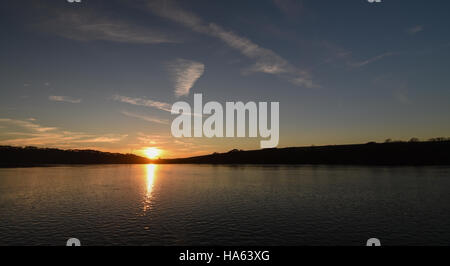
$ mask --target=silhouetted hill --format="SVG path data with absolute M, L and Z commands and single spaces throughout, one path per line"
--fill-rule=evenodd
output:
M 447 140 L 443 141 L 413 142 L 374 143 L 351 145 L 343 145 L 314 147 L 285 148 L 279 149 L 269 149 L 249 151 L 244 151 L 234 150 L 226 153 L 179 159 L 165 159 L 157 160 L 156 163 L 165 164 L 328 164 L 363 165 L 450 165 L 450 141 Z
M 66 150 L 29 147 L 22 147 L 0 146 L 0 167 L 49 165 L 56 164 L 145 164 L 149 163 L 168 164 L 331 164 L 354 165 L 450 165 L 450 141 L 446 139 L 423 142 L 414 141 L 408 142 L 395 142 L 346 145 L 299 147 L 276 149 L 270 149 L 247 151 L 235 150 L 225 153 L 216 153 L 209 155 L 187 158 L 150 160 L 146 158 L 131 154 L 108 153 L 91 150 Z
M 0 167 L 21 166 L 47 165 L 56 164 L 145 164 L 150 162 L 150 160 L 146 158 L 131 154 L 123 154 L 102 152 L 91 150 L 66 150 L 42 148 L 30 147 L 22 147 L 0 146 Z

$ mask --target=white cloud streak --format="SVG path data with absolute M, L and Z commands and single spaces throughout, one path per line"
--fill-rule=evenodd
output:
M 168 103 L 161 102 L 148 99 L 144 98 L 135 98 L 124 96 L 119 95 L 115 95 L 111 98 L 116 101 L 133 105 L 138 106 L 142 106 L 147 107 L 154 108 L 171 113 L 172 107 L 172 105 Z M 203 115 L 202 114 L 192 113 L 183 113 L 182 115 L 203 117 Z
M 142 120 L 153 123 L 163 124 L 166 125 L 170 123 L 166 120 L 164 120 L 152 117 L 139 114 L 134 113 L 132 112 L 126 111 L 122 111 L 121 113 L 126 116 Z
M 54 146 L 63 147 L 84 144 L 115 143 L 124 139 L 129 135 L 120 135 L 112 134 L 102 135 L 88 134 L 80 132 L 65 131 L 55 127 L 46 127 L 30 121 L 5 118 L 0 118 L 0 123 L 7 130 L 2 130 L 1 137 L 2 135 L 1 145 L 11 145 L 24 146 L 28 145 L 45 146 Z
M 368 59 L 360 62 L 351 63 L 350 65 L 353 67 L 360 68 L 358 67 L 363 67 L 367 65 L 383 59 L 387 57 L 389 57 L 395 55 L 395 53 L 389 52 L 382 54 Z
M 51 101 L 60 102 L 70 103 L 74 104 L 81 103 L 82 100 L 66 96 L 49 96 L 49 100 Z
M 205 65 L 201 63 L 189 60 L 182 59 L 178 59 L 173 62 L 169 64 L 169 70 L 174 77 L 175 81 L 175 95 L 178 97 L 185 96 L 189 95 L 190 90 L 194 85 L 197 80 L 203 75 L 205 69 Z
M 14 125 L 31 131 L 36 132 L 41 132 L 39 133 L 46 132 L 55 130 L 58 128 L 52 127 L 43 127 L 35 123 L 28 121 L 17 120 L 13 119 L 5 118 L 0 118 L 0 123 L 5 123 Z
M 155 14 L 178 23 L 190 29 L 195 32 L 204 34 L 213 37 L 218 38 L 230 47 L 238 51 L 243 55 L 255 61 L 255 64 L 248 70 L 251 72 L 258 72 L 276 75 L 291 82 L 296 85 L 310 88 L 318 86 L 313 82 L 309 73 L 292 65 L 286 60 L 271 50 L 261 47 L 245 37 L 241 36 L 214 23 L 206 23 L 198 16 L 190 12 L 183 10 L 172 1 L 167 1 L 161 0 L 159 1 L 150 1 L 148 5 L 151 11 Z
M 111 98 L 116 101 L 133 105 L 140 106 L 150 107 L 154 108 L 168 112 L 171 112 L 171 105 L 167 103 L 152 100 L 143 98 L 135 98 L 124 96 L 119 95 L 115 95 Z
M 160 31 L 138 26 L 116 18 L 105 17 L 97 13 L 77 10 L 77 12 L 58 10 L 54 10 L 55 16 L 39 25 L 45 30 L 56 34 L 65 38 L 81 41 L 91 41 L 100 40 L 124 43 L 151 44 L 168 43 L 179 42 L 174 38 L 168 36 Z

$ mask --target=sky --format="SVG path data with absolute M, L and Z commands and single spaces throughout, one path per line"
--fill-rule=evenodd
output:
M 233 149 L 259 149 L 261 138 L 173 138 L 170 129 L 174 116 L 170 112 L 172 104 L 178 101 L 193 103 L 194 93 L 203 93 L 203 101 L 280 102 L 280 147 L 359 143 L 392 139 L 407 140 L 413 137 L 424 139 L 450 136 L 450 16 L 450 2 L 442 0 L 384 0 L 380 3 L 370 3 L 365 0 L 184 0 L 84 0 L 80 3 L 70 3 L 65 0 L 17 0 L 2 4 L 0 13 L 0 145 L 51 147 L 67 149 L 97 149 L 103 151 L 145 154 L 146 148 L 158 148 L 162 158 L 177 157 L 223 152 Z

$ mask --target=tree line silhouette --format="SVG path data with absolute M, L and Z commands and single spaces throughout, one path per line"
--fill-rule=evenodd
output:
M 164 164 L 332 164 L 355 165 L 450 165 L 450 138 L 435 138 L 424 142 L 414 138 L 408 141 L 393 141 L 389 139 L 382 143 L 370 142 L 366 144 L 338 145 L 302 147 L 280 148 L 246 151 L 235 149 L 225 153 L 214 153 L 209 155 L 186 158 L 172 159 L 161 159 L 153 160 L 132 154 L 109 153 L 92 150 L 66 150 L 46 148 L 26 147 L 0 146 L 0 167 L 36 166 L 60 164 L 147 164 L 151 163 Z
M 160 164 L 320 164 L 343 165 L 450 165 L 450 138 L 437 138 L 422 142 L 417 139 L 413 139 L 407 142 L 389 140 L 384 143 L 380 143 L 370 142 L 366 144 L 340 145 L 302 147 L 298 147 L 275 149 L 269 149 L 249 151 L 235 150 L 225 153 L 216 153 L 209 155 L 178 159 L 161 159 L 156 162 Z
M 24 147 L 0 146 L 0 167 L 19 166 L 50 165 L 53 164 L 145 164 L 150 163 L 149 159 L 132 154 L 124 154 L 103 152 L 92 150 L 66 150 L 46 148 Z

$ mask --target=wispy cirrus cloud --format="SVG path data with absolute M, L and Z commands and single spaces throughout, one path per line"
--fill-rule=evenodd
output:
M 35 123 L 31 121 L 35 121 L 35 119 L 31 120 L 32 119 L 24 120 L 20 120 L 5 118 L 0 118 L 0 123 L 4 123 L 20 127 L 28 130 L 34 132 L 46 132 L 55 130 L 58 128 L 52 127 L 44 127 L 36 123 Z
M 102 15 L 99 11 L 95 12 L 87 10 L 80 10 L 72 11 L 57 9 L 49 9 L 49 19 L 39 24 L 40 28 L 46 31 L 51 32 L 65 38 L 81 41 L 91 41 L 100 40 L 124 43 L 149 44 L 170 43 L 180 42 L 176 38 L 167 34 L 162 31 L 153 28 L 143 27 L 118 18 L 113 18 Z
M 56 127 L 49 127 L 41 125 L 35 122 L 31 122 L 28 120 L 22 120 L 6 118 L 0 118 L 0 123 L 4 128 L 1 133 L 2 139 L 0 142 L 1 145 L 14 145 L 21 146 L 28 145 L 65 147 L 89 144 L 110 143 L 119 142 L 127 137 L 129 135 L 106 134 L 100 135 L 92 134 L 88 134 L 80 132 L 67 131 Z
M 108 136 L 96 136 L 98 137 L 91 135 L 85 135 L 84 134 L 85 138 L 75 139 L 70 142 L 74 143 L 94 143 L 92 144 L 99 143 L 111 143 L 118 142 L 122 140 L 128 136 L 129 135 L 117 135 L 111 134 Z M 77 137 L 81 136 L 79 135 L 80 136 L 75 136 Z
M 118 95 L 115 95 L 111 98 L 116 101 L 133 105 L 140 106 L 150 107 L 154 108 L 168 112 L 171 112 L 171 105 L 167 103 L 152 100 L 144 98 L 136 98 Z
M 153 117 L 144 115 L 138 114 L 132 112 L 126 111 L 122 111 L 121 113 L 126 116 L 142 120 L 153 123 L 163 124 L 165 125 L 169 124 L 169 121 Z
M 80 99 L 74 98 L 67 96 L 49 96 L 49 100 L 52 101 L 58 102 L 62 102 L 76 104 L 80 103 L 83 101 Z
M 156 101 L 145 98 L 136 98 L 118 95 L 115 95 L 111 98 L 116 101 L 133 105 L 138 106 L 142 106 L 147 107 L 154 108 L 171 113 L 172 113 L 172 105 L 168 103 Z M 182 113 L 182 115 L 203 117 L 203 114 L 193 113 Z M 134 116 L 136 117 L 134 118 L 144 118 L 138 117 Z M 142 119 L 145 120 L 147 119 Z
M 202 63 L 194 61 L 183 59 L 178 59 L 173 62 L 169 63 L 169 70 L 173 76 L 175 80 L 175 95 L 178 97 L 185 96 L 189 95 L 190 90 L 194 85 L 198 79 L 202 76 L 205 70 L 205 65 Z
M 255 64 L 246 72 L 257 72 L 275 75 L 287 80 L 296 85 L 310 88 L 318 86 L 313 81 L 309 73 L 294 66 L 278 54 L 271 50 L 260 46 L 252 41 L 248 38 L 241 36 L 214 23 L 208 23 L 204 21 L 197 15 L 181 8 L 173 1 L 158 0 L 160 1 L 150 1 L 148 4 L 149 9 L 155 14 L 178 23 L 190 29 L 195 32 L 207 35 L 218 39 L 222 41 L 230 47 L 240 52 L 242 55 L 255 61 Z
M 355 67 L 357 68 L 366 66 L 367 65 L 383 59 L 387 57 L 389 57 L 395 55 L 396 53 L 391 52 L 387 52 L 365 60 L 358 62 L 356 62 L 350 63 L 350 66 Z
M 423 31 L 424 30 L 424 26 L 422 25 L 417 25 L 413 27 L 407 29 L 406 32 L 411 35 L 414 35 L 418 33 Z

